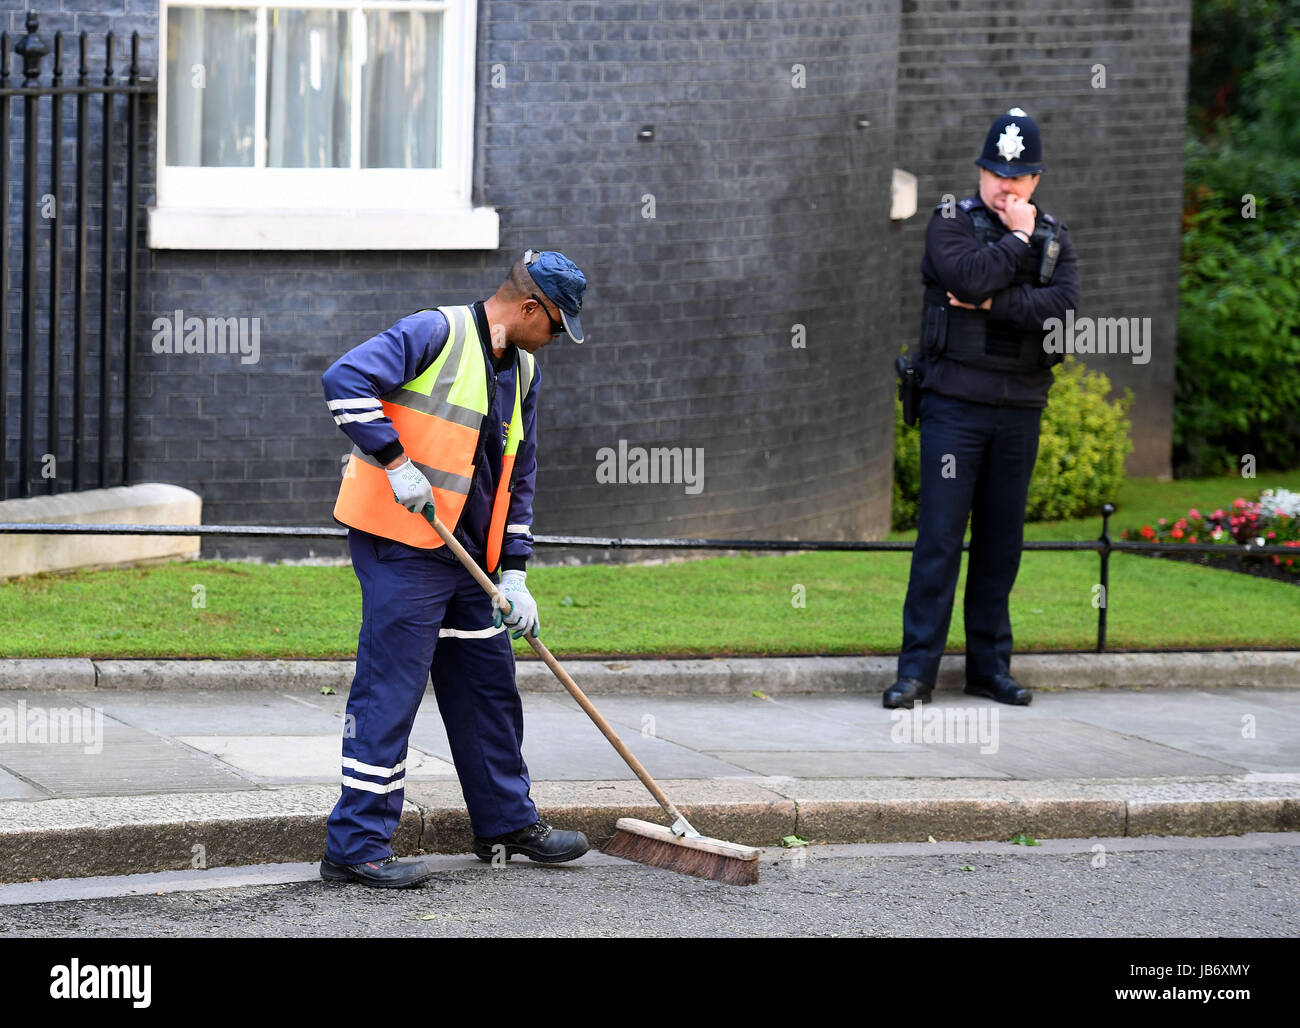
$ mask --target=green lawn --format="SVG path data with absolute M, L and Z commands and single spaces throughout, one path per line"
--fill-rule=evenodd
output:
M 860 654 L 897 652 L 901 639 L 901 614 L 911 554 L 901 553 L 814 553 L 728 557 L 658 565 L 536 568 L 528 580 L 541 609 L 542 637 L 558 655 Z M 354 654 L 361 595 L 351 568 L 191 562 L 128 569 L 43 575 L 0 583 L 0 656 L 348 658 Z M 1300 586 L 1195 566 L 1116 553 L 1112 558 L 1107 641 L 1112 648 L 1289 647 L 1300 645 Z M 1092 648 L 1098 614 L 1092 603 L 1100 559 L 1093 553 L 1025 553 L 1011 603 L 1017 651 Z M 1296 485 L 1297 474 L 1262 476 L 1246 491 L 1238 478 L 1163 483 L 1133 479 L 1119 492 L 1113 529 L 1180 514 L 1193 504 L 1212 509 L 1267 485 Z M 1100 532 L 1098 517 L 1028 526 L 1027 537 L 1036 539 L 1093 539 Z M 964 571 L 948 646 L 955 651 L 964 645 L 960 610 Z

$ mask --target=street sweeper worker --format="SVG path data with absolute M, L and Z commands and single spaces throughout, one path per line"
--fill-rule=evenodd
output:
M 483 861 L 520 854 L 549 864 L 573 860 L 589 849 L 583 833 L 550 828 L 537 814 L 521 749 L 523 722 L 510 637 L 539 631 L 537 605 L 526 587 L 536 466 L 536 423 L 541 374 L 533 355 L 560 335 L 580 344 L 584 334 L 579 317 L 587 280 L 578 267 L 558 252 L 527 250 L 494 294 L 483 302 L 418 311 L 341 356 L 321 377 L 329 413 L 353 442 L 333 515 L 347 527 L 352 564 L 362 589 L 362 621 L 342 743 L 342 789 L 328 822 L 321 878 L 388 888 L 418 885 L 434 873 L 422 858 L 396 859 L 390 843 L 402 810 L 409 734 L 430 677 L 473 828 L 473 850 Z M 427 504 L 500 588 L 512 609 L 504 616 L 438 536 L 425 515 Z

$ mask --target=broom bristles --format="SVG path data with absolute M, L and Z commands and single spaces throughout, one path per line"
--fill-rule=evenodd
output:
M 665 827 L 634 819 L 622 818 L 617 821 L 615 834 L 603 848 L 605 854 L 664 869 L 733 885 L 757 884 L 759 850 L 720 840 L 690 836 L 678 837 Z

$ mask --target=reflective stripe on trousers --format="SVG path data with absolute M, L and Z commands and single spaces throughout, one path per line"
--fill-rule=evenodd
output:
M 523 720 L 508 632 L 491 630 L 491 601 L 463 567 L 431 553 L 352 529 L 348 543 L 363 599 L 356 669 L 346 710 L 341 794 L 328 820 L 326 857 L 343 865 L 380 860 L 392 853 L 391 839 L 403 809 L 408 740 L 430 676 L 475 836 L 499 836 L 534 823 L 538 815 L 529 795 L 531 781 L 521 753 Z

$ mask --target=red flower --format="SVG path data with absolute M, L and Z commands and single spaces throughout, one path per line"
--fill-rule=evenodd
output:
M 1188 541 L 1190 544 L 1194 544 L 1198 541 L 1195 536 L 1189 536 Z
M 1140 531 L 1141 536 L 1145 539 L 1149 540 L 1155 538 L 1155 531 L 1148 525 L 1144 525 Z
M 1233 501 L 1233 506 L 1237 508 L 1245 507 L 1246 501 L 1242 498 L 1238 498 Z
M 1175 527 L 1170 534 L 1173 539 L 1179 539 L 1183 538 L 1184 534 L 1183 530 L 1179 527 Z

